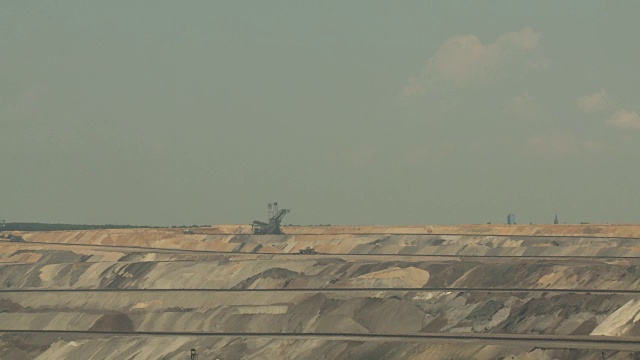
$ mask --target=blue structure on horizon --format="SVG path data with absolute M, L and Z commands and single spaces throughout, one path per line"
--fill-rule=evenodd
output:
M 515 214 L 508 214 L 507 217 L 507 224 L 510 225 L 515 225 L 516 223 L 516 219 Z

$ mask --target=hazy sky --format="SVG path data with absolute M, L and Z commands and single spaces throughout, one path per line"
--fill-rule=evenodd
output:
M 557 211 L 562 222 L 640 223 L 640 2 L 624 1 L 282 1 L 51 1 L 1 0 L 0 11 L 0 220 L 77 223 L 180 224 L 247 223 L 266 216 L 266 202 L 275 201 L 292 210 L 284 222 L 298 224 L 404 224 L 505 222 L 507 212 L 516 213 L 519 222 L 551 222 Z

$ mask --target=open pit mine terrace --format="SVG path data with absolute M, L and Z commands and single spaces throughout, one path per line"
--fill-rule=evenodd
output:
M 146 229 L 34 232 L 16 232 L 25 242 L 0 241 L 0 359 L 190 359 L 190 348 L 196 348 L 198 359 L 589 359 L 640 359 L 640 225 L 485 225 L 380 227 L 283 227 L 284 235 L 252 235 L 249 225 L 230 225 L 195 229 L 186 233 L 180 229 Z M 299 253 L 310 246 L 316 253 Z

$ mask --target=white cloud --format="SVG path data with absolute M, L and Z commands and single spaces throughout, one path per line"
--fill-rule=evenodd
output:
M 501 35 L 492 43 L 484 45 L 476 35 L 461 35 L 449 37 L 444 43 L 428 61 L 418 76 L 411 78 L 410 83 L 402 91 L 402 95 L 410 97 L 424 93 L 426 88 L 436 83 L 438 85 L 442 84 L 463 85 L 470 82 L 479 81 L 485 81 L 493 77 L 498 73 L 506 69 L 505 65 L 514 64 L 526 69 L 538 69 L 547 65 L 549 61 L 538 56 L 538 46 L 542 34 L 528 27 L 518 32 L 512 32 Z
M 530 116 L 534 114 L 537 107 L 535 97 L 526 92 L 524 94 L 518 95 L 514 97 L 506 104 L 505 109 L 509 115 L 526 116 Z
M 609 98 L 608 94 L 604 89 L 596 93 L 582 97 L 577 100 L 577 109 L 587 114 L 591 114 L 597 112 L 605 110 L 611 106 L 611 102 Z
M 619 110 L 610 116 L 606 121 L 609 125 L 617 128 L 626 129 L 640 129 L 640 117 L 637 112 L 633 111 L 623 110 Z
M 605 143 L 594 141 L 587 141 L 576 138 L 573 134 L 569 132 L 563 133 L 554 133 L 543 136 L 534 136 L 529 139 L 525 145 L 529 155 L 536 157 L 546 157 L 553 158 L 571 156 L 575 156 L 581 154 L 595 154 L 607 152 L 609 148 Z

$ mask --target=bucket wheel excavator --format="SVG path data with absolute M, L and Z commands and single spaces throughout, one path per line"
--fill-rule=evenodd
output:
M 285 215 L 291 211 L 288 209 L 278 209 L 278 202 L 268 203 L 268 222 L 253 221 L 252 226 L 253 234 L 262 235 L 274 235 L 283 234 L 281 227 L 281 222 Z

